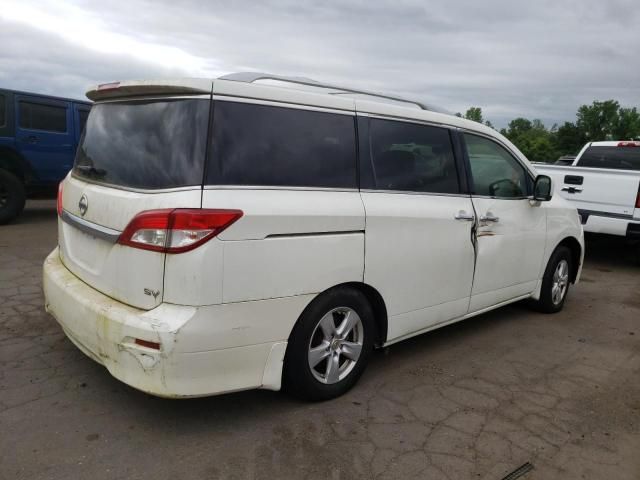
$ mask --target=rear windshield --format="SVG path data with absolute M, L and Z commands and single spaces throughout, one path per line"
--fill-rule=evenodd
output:
M 578 162 L 578 166 L 587 167 L 593 167 L 614 169 L 635 170 L 640 170 L 640 147 L 594 146 L 590 146 L 585 151 L 580 158 Z
M 146 189 L 159 189 L 198 185 L 202 184 L 209 108 L 210 101 L 206 99 L 185 99 L 171 100 L 164 99 L 97 104 L 92 107 L 77 153 L 73 171 L 75 175 L 92 181 L 119 186 Z

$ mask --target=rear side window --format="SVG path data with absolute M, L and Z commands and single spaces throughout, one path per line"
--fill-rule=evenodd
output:
M 42 104 L 24 101 L 19 101 L 19 126 L 24 129 L 29 129 L 46 131 L 59 133 L 63 133 L 67 131 L 66 111 L 66 107 Z
M 375 119 L 371 119 L 370 128 L 371 155 L 376 189 L 438 193 L 460 193 L 459 184 L 450 135 L 447 129 L 403 122 Z
M 98 104 L 92 107 L 77 153 L 73 171 L 75 175 L 86 179 L 118 186 L 145 189 L 159 189 L 201 185 L 203 176 L 207 126 L 210 101 L 205 99 L 158 100 L 136 101 Z
M 474 187 L 474 193 L 477 195 L 501 198 L 518 198 L 527 197 L 531 186 L 531 181 L 524 168 L 505 148 L 493 141 L 480 136 L 465 133 L 464 137 L 469 159 Z
M 6 98 L 4 95 L 0 94 L 0 127 L 2 127 L 6 125 Z
M 635 170 L 640 170 L 640 147 L 618 146 L 591 146 L 587 148 L 578 161 L 578 165 L 582 167 L 590 167 L 616 169 Z
M 355 130 L 353 116 L 313 111 L 242 103 L 217 101 L 214 106 L 214 115 L 211 153 L 206 182 L 211 185 L 235 185 L 352 188 L 357 188 Z

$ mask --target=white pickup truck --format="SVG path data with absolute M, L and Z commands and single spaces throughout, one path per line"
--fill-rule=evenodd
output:
M 587 143 L 570 166 L 535 164 L 536 171 L 552 177 L 556 192 L 576 206 L 581 217 L 584 231 L 622 236 L 630 238 L 640 239 L 640 141 L 602 141 Z

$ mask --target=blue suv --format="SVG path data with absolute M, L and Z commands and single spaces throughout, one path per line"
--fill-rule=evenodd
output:
M 26 198 L 55 192 L 55 188 L 72 167 L 76 149 L 91 107 L 91 103 L 70 99 L 3 89 L 0 89 L 0 224 L 7 223 L 19 215 L 24 207 Z

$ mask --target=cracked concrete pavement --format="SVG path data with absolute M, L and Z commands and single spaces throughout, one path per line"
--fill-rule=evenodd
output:
M 541 315 L 516 304 L 376 352 L 360 383 L 345 397 L 319 404 L 302 403 L 276 392 L 254 391 L 194 400 L 165 400 L 147 396 L 116 381 L 99 365 L 83 355 L 64 336 L 55 321 L 44 312 L 40 272 L 44 258 L 56 244 L 55 201 L 32 201 L 17 223 L 0 227 L 0 479 L 161 479 L 266 478 L 348 479 L 357 478 L 500 479 L 527 461 L 535 466 L 523 479 L 640 479 L 640 284 L 640 252 L 616 240 L 590 241 L 582 283 L 571 291 L 564 311 L 556 315 Z

